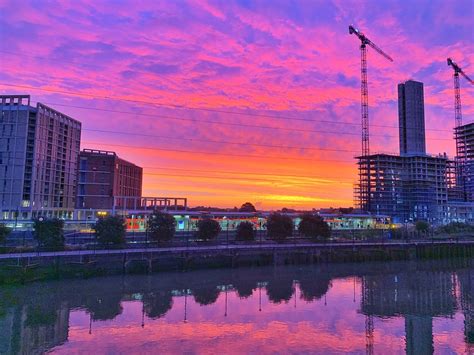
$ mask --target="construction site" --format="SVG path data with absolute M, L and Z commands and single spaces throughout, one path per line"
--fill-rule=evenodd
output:
M 357 161 L 359 179 L 354 188 L 355 206 L 360 210 L 375 214 L 383 214 L 391 216 L 396 223 L 406 223 L 423 220 L 435 225 L 453 222 L 468 222 L 474 220 L 474 123 L 462 125 L 462 118 L 460 84 L 460 76 L 464 77 L 469 84 L 474 83 L 467 75 L 451 58 L 447 58 L 447 65 L 453 69 L 455 108 L 455 118 L 454 135 L 456 147 L 456 156 L 451 160 L 445 152 L 434 156 L 426 153 L 424 98 L 423 83 L 411 80 L 398 84 L 399 154 L 371 154 L 370 149 L 367 65 L 367 46 L 372 48 L 389 62 L 394 60 L 356 28 L 349 26 L 349 33 L 356 35 L 360 41 L 361 61 L 361 109 L 362 131 L 362 154 L 356 157 Z

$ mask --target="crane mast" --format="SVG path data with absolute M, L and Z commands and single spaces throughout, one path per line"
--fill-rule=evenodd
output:
M 472 84 L 474 84 L 474 81 L 467 76 L 464 72 L 451 58 L 447 58 L 447 64 L 452 67 L 454 71 L 453 75 L 454 87 L 455 101 L 454 99 L 455 113 L 455 128 L 462 126 L 462 114 L 461 99 L 460 80 L 459 76 L 460 74 L 465 77 L 466 80 Z M 456 153 L 458 157 L 460 153 L 460 143 L 458 139 L 456 139 Z
M 465 170 L 466 166 L 467 154 L 466 138 L 463 134 L 464 139 L 461 142 L 459 131 L 455 129 L 456 157 L 457 169 L 457 178 L 458 184 L 462 189 L 463 198 L 468 200 L 467 192 Z M 447 58 L 447 65 L 453 67 L 454 97 L 455 119 L 455 128 L 462 127 L 462 111 L 461 98 L 460 77 L 460 73 L 469 83 L 474 84 L 474 81 L 469 78 L 464 72 L 451 58 Z
M 367 65 L 367 44 L 378 53 L 388 60 L 393 61 L 391 57 L 384 52 L 354 26 L 350 25 L 349 28 L 349 34 L 355 34 L 361 42 L 360 46 L 361 58 L 361 122 L 362 128 L 361 132 L 362 148 L 362 159 L 359 163 L 359 196 L 358 196 L 360 207 L 365 210 L 370 211 L 370 173 L 369 169 L 370 141 L 369 129 L 368 90 Z

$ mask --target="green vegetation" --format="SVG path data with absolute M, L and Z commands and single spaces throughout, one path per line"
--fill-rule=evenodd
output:
M 419 232 L 420 232 L 424 233 L 428 231 L 430 226 L 428 222 L 424 221 L 417 221 L 415 227 L 415 229 Z
M 240 207 L 239 212 L 256 212 L 256 209 L 253 204 L 249 202 L 246 202 Z
M 8 236 L 11 232 L 11 229 L 6 226 L 7 225 L 1 224 L 0 225 L 0 244 L 1 244 L 5 243 Z
M 308 238 L 312 238 L 314 239 L 319 238 L 328 239 L 331 235 L 331 230 L 328 224 L 324 220 L 323 218 L 318 215 L 308 214 L 301 215 L 301 220 L 299 224 L 298 229 L 299 233 L 303 235 Z
M 150 215 L 147 226 L 148 232 L 152 240 L 157 241 L 171 241 L 175 233 L 176 225 L 176 221 L 174 217 L 170 214 L 157 211 Z
M 124 219 L 120 216 L 108 216 L 103 218 L 99 218 L 96 223 L 93 227 L 97 241 L 103 245 L 113 244 L 111 245 L 119 245 L 125 243 L 126 227 Z
M 205 241 L 215 239 L 219 234 L 221 230 L 221 228 L 218 222 L 210 218 L 204 218 L 199 220 L 197 225 L 198 231 L 196 232 L 196 236 L 198 239 L 205 240 Z
M 474 233 L 474 226 L 466 223 L 457 222 L 453 222 L 438 228 L 437 232 L 440 234 L 447 234 L 466 233 Z
M 293 224 L 292 220 L 289 216 L 283 215 L 279 213 L 272 213 L 267 220 L 267 237 L 280 243 L 285 241 L 287 237 L 291 236 L 293 231 Z
M 236 231 L 236 240 L 241 241 L 251 241 L 255 240 L 255 237 L 256 233 L 252 223 L 247 221 L 245 221 L 238 224 Z
M 59 250 L 64 248 L 64 243 L 65 241 L 63 228 L 64 226 L 64 221 L 56 218 L 50 219 L 44 219 L 42 216 L 34 221 L 34 236 L 40 246 L 48 249 Z

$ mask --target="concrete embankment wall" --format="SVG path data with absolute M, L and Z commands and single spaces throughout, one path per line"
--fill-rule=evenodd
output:
M 455 258 L 474 258 L 474 242 L 461 242 L 459 243 L 421 243 L 373 245 L 320 245 L 312 244 L 298 245 L 250 246 L 182 248 L 166 248 L 88 251 L 36 253 L 0 255 L 0 283 L 17 282 L 25 282 L 44 279 L 67 277 L 81 277 L 125 273 L 143 273 L 173 270 L 188 270 L 206 268 L 213 268 L 249 266 L 349 262 L 412 260 Z

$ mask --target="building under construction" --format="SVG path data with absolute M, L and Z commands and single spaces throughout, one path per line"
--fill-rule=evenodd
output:
M 426 155 L 403 156 L 384 154 L 375 154 L 365 157 L 357 157 L 361 175 L 360 182 L 368 187 L 369 195 L 363 194 L 358 185 L 355 190 L 357 207 L 375 214 L 384 214 L 392 216 L 395 222 L 413 221 L 420 219 L 427 220 L 433 223 L 443 223 L 447 218 L 448 193 L 451 185 L 450 178 L 453 167 L 452 162 L 444 155 L 434 157 Z
M 474 201 L 474 123 L 471 123 L 462 125 L 455 128 L 455 136 L 457 152 L 456 163 L 457 168 L 456 171 L 456 184 L 459 191 L 457 199 L 461 199 L 462 201 L 469 202 Z
M 359 170 L 359 181 L 355 188 L 355 198 L 356 206 L 362 210 L 379 214 L 386 214 L 392 216 L 395 222 L 405 222 L 419 220 L 425 220 L 435 223 L 445 223 L 448 217 L 448 197 L 455 189 L 455 166 L 453 161 L 448 159 L 446 155 L 432 156 L 427 155 L 425 151 L 425 141 L 423 83 L 410 80 L 398 85 L 400 148 L 400 155 L 382 154 L 363 155 L 356 158 Z

